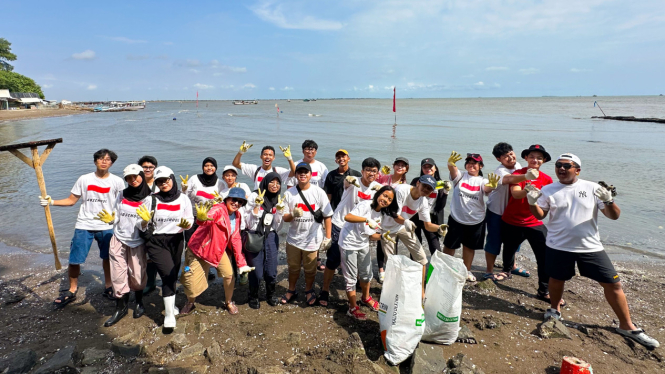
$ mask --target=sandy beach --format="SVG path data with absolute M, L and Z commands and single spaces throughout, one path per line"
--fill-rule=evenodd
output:
M 0 121 L 7 121 L 31 119 L 39 118 L 56 117 L 80 114 L 88 113 L 88 111 L 81 110 L 67 109 L 43 109 L 39 110 L 35 109 L 24 109 L 20 110 L 0 110 Z
M 70 365 L 86 372 L 123 373 L 312 373 L 427 373 L 442 372 L 448 359 L 461 352 L 484 373 L 558 373 L 563 356 L 574 356 L 589 362 L 596 373 L 655 373 L 665 370 L 662 348 L 650 351 L 614 333 L 617 321 L 604 299 L 602 289 L 588 279 L 577 277 L 568 283 L 564 297 L 570 305 L 562 311 L 570 338 L 542 338 L 537 331 L 547 304 L 535 299 L 536 279 L 517 277 L 498 285 L 487 281 L 468 285 L 464 289 L 462 323 L 474 337 L 476 344 L 458 342 L 448 347 L 421 343 L 414 357 L 398 367 L 388 366 L 384 361 L 377 313 L 368 312 L 368 321 L 356 322 L 346 316 L 347 303 L 340 275 L 336 277 L 331 288 L 330 307 L 305 307 L 302 281 L 298 289 L 300 296 L 295 304 L 271 308 L 263 300 L 258 311 L 247 306 L 247 286 L 237 286 L 234 297 L 241 313 L 233 317 L 220 307 L 224 290 L 218 278 L 199 299 L 194 313 L 178 318 L 178 328 L 171 334 L 162 334 L 163 307 L 159 289 L 144 298 L 148 314 L 139 319 L 131 319 L 131 313 L 111 329 L 101 326 L 114 310 L 114 303 L 102 297 L 103 281 L 99 260 L 90 255 L 91 263 L 83 268 L 77 300 L 60 311 L 50 303 L 67 282 L 65 270 L 53 271 L 52 256 L 5 249 L 0 256 L 0 301 L 3 312 L 0 317 L 0 358 L 28 349 L 36 352 L 36 368 L 47 363 L 69 345 L 72 356 Z M 665 341 L 665 323 L 662 317 L 665 301 L 660 297 L 665 279 L 663 261 L 641 262 L 615 262 L 627 294 L 634 322 L 660 341 Z M 277 292 L 282 295 L 287 284 L 284 252 L 281 248 Z M 521 255 L 518 263 L 533 271 L 536 264 Z M 372 281 L 371 293 L 377 300 L 380 296 L 381 285 Z M 184 305 L 185 299 L 180 286 L 176 305 Z M 322 275 L 319 271 L 316 284 L 321 285 Z M 473 269 L 478 271 L 482 268 L 479 262 Z

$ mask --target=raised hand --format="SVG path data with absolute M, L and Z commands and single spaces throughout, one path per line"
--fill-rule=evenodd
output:
M 93 219 L 97 219 L 105 223 L 109 224 L 113 224 L 115 221 L 116 216 L 116 212 L 115 211 L 111 214 L 110 214 L 104 209 Z
M 259 187 L 258 192 L 258 194 L 254 201 L 256 205 L 260 206 L 263 205 L 264 201 L 264 196 L 266 192 L 266 190 L 263 191 L 263 193 Z
M 526 181 L 527 180 L 534 180 L 538 179 L 539 175 L 539 170 L 531 168 L 529 168 L 525 174 Z
M 598 197 L 603 203 L 607 203 L 613 201 L 613 197 L 616 196 L 616 190 L 614 186 L 609 186 L 604 182 L 600 181 L 602 182 L 599 182 L 600 187 L 594 191 L 594 195 Z
M 456 166 L 455 164 L 462 159 L 462 156 L 458 153 L 455 151 L 454 150 L 451 154 L 451 155 L 448 160 L 448 165 L 452 166 Z
M 51 197 L 48 195 L 44 196 L 46 197 L 39 196 L 40 201 L 40 205 L 44 207 L 49 205 L 53 205 L 53 201 Z
M 205 221 L 212 220 L 212 219 L 208 217 L 208 213 L 212 206 L 212 202 L 208 201 L 204 203 L 197 203 L 195 207 L 196 211 L 196 219 L 203 222 Z
M 255 270 L 255 267 L 243 266 L 238 269 L 238 273 L 241 274 L 248 273 Z
M 278 203 L 275 205 L 275 209 L 278 211 L 282 212 L 286 206 L 281 196 L 282 195 L 278 195 Z
M 383 175 L 389 175 L 391 171 L 391 170 L 390 166 L 386 165 L 384 165 L 380 170 Z
M 243 143 L 240 147 L 239 153 L 243 154 L 247 152 L 253 145 L 254 144 L 247 144 L 246 141 L 243 141 Z
M 303 216 L 304 212 L 302 208 L 298 207 L 297 207 L 293 209 L 292 216 L 296 218 L 301 217 Z
M 493 173 L 489 173 L 488 178 L 488 183 L 484 185 L 492 189 L 496 189 L 498 186 L 498 185 L 500 178 L 499 176 Z
M 182 191 L 184 192 L 187 190 L 188 186 L 188 182 L 189 176 L 187 175 L 183 178 L 180 174 L 179 176 L 181 180 Z
M 283 153 L 284 157 L 288 160 L 292 160 L 291 152 L 290 147 L 290 145 L 289 145 L 285 148 L 284 148 L 280 146 L 280 149 Z
M 359 188 L 360 188 L 360 186 L 358 182 L 356 177 L 348 175 L 345 179 L 346 183 L 347 182 L 351 185 L 353 185 Z
M 146 223 L 150 221 L 154 215 L 154 210 L 150 212 L 146 206 L 147 205 L 141 205 L 136 211 L 138 216 Z
M 450 181 L 444 180 L 446 181 L 439 180 L 441 181 L 437 181 L 435 190 L 439 190 L 442 189 L 447 193 L 449 192 L 452 187 L 452 183 L 451 185 Z
M 446 224 L 441 224 L 437 232 L 440 236 L 444 237 L 447 233 L 448 229 L 448 225 Z
M 542 196 L 542 192 L 537 188 L 531 184 L 527 184 L 524 189 L 528 192 L 526 196 L 528 201 L 528 204 L 533 206 L 537 205 L 537 200 Z
M 192 225 L 190 222 L 183 218 L 182 217 L 180 221 L 177 225 L 177 226 L 186 230 L 190 228 Z
M 387 231 L 381 235 L 383 239 L 394 244 L 396 244 L 396 242 L 393 238 L 389 236 L 390 232 L 390 230 Z

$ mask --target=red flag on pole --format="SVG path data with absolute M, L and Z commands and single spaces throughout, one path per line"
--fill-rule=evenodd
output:
M 196 96 L 197 98 L 196 107 L 198 110 L 198 92 L 197 90 Z
M 393 112 L 396 112 L 396 104 L 395 100 L 396 96 L 396 87 L 394 87 L 393 105 Z

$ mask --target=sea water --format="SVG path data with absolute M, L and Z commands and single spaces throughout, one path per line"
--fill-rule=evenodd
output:
M 647 96 L 643 97 L 579 97 L 436 99 L 397 99 L 396 125 L 391 100 L 380 99 L 299 101 L 260 101 L 258 105 L 234 105 L 228 101 L 201 102 L 197 111 L 195 102 L 150 102 L 145 110 L 134 112 L 98 113 L 0 123 L 0 145 L 63 137 L 63 143 L 56 146 L 43 167 L 47 190 L 54 199 L 66 199 L 79 175 L 95 171 L 92 153 L 104 147 L 118 153 L 118 159 L 110 171 L 121 176 L 123 168 L 144 155 L 152 155 L 177 174 L 191 176 L 201 172 L 201 161 L 208 156 L 216 158 L 220 170 L 231 162 L 243 140 L 255 144 L 243 157 L 242 162 L 260 164 L 259 151 L 268 143 L 277 149 L 275 165 L 288 166 L 278 146 L 291 145 L 294 160 L 300 158 L 302 141 L 313 138 L 319 145 L 316 159 L 335 169 L 334 155 L 339 148 L 349 150 L 352 168 L 359 169 L 363 159 L 370 156 L 390 165 L 398 155 L 410 159 L 409 181 L 419 174 L 420 161 L 427 157 L 434 159 L 447 178 L 446 162 L 451 152 L 480 153 L 485 161 L 485 176 L 499 165 L 491 153 L 493 145 L 502 141 L 512 144 L 517 154 L 532 144 L 542 144 L 553 157 L 565 152 L 576 153 L 583 162 L 581 178 L 615 185 L 619 194 L 616 199 L 623 213 L 617 222 L 600 217 L 601 240 L 607 245 L 621 246 L 665 255 L 665 174 L 662 167 L 665 162 L 665 124 L 590 119 L 602 114 L 593 101 L 598 102 L 607 115 L 665 118 L 665 97 Z M 0 243 L 47 254 L 51 248 L 34 171 L 8 152 L 0 152 Z M 52 207 L 52 213 L 60 252 L 68 252 L 79 204 L 73 207 Z M 553 161 L 540 168 L 556 181 Z M 248 177 L 240 176 L 239 180 L 251 184 Z M 277 115 L 276 102 L 282 112 Z

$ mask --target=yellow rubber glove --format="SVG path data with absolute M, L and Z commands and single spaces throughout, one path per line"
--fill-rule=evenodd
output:
M 258 194 L 254 201 L 256 205 L 260 206 L 263 205 L 264 201 L 264 196 L 266 192 L 266 190 L 263 191 L 263 193 L 259 187 L 258 192 Z
M 386 165 L 384 165 L 380 170 L 383 175 L 389 175 L 391 171 L 391 170 L 390 166 Z
M 437 181 L 435 190 L 445 189 L 444 190 L 446 193 L 449 192 L 452 187 L 452 185 L 449 180 L 448 182 L 447 180 L 443 181 L 439 180 L 441 181 Z
M 188 186 L 188 180 L 189 176 L 187 175 L 183 178 L 180 174 L 179 176 L 181 180 L 182 191 L 184 192 L 187 190 Z
M 437 232 L 440 236 L 444 237 L 447 233 L 448 229 L 448 225 L 446 224 L 441 224 Z
M 213 191 L 212 195 L 214 196 L 213 200 L 212 198 L 213 204 L 218 204 L 223 202 L 223 198 L 222 197 L 217 191 Z
M 100 220 L 103 222 L 109 224 L 113 224 L 115 221 L 116 216 L 116 212 L 115 211 L 111 214 L 110 214 L 104 209 L 94 218 Z
M 396 244 L 396 242 L 393 238 L 389 236 L 390 232 L 390 230 L 389 230 L 382 234 L 382 238 L 385 240 L 394 244 Z
M 493 189 L 495 189 L 499 186 L 498 185 L 500 178 L 499 176 L 493 173 L 489 173 L 488 178 L 488 183 L 484 185 Z
M 192 225 L 190 222 L 183 218 L 182 217 L 180 221 L 177 225 L 177 226 L 186 230 L 190 228 Z
M 197 203 L 195 207 L 196 211 L 196 219 L 199 221 L 205 221 L 212 220 L 212 219 L 208 217 L 208 213 L 212 206 L 212 202 L 208 201 L 209 202 L 201 203 Z
M 275 206 L 275 209 L 280 212 L 282 212 L 286 206 L 281 196 L 282 195 L 278 195 L 278 202 Z
M 451 154 L 451 155 L 448 160 L 448 165 L 452 166 L 456 166 L 455 164 L 462 159 L 462 156 L 458 153 L 455 151 L 454 150 Z
M 349 185 L 353 185 L 359 188 L 360 188 L 360 186 L 358 182 L 356 177 L 348 175 L 345 179 L 346 183 L 347 181 Z
M 290 149 L 290 145 L 289 145 L 285 148 L 284 148 L 280 146 L 280 149 L 283 153 L 284 157 L 288 160 L 292 160 L 291 150 Z
M 247 144 L 246 141 L 243 141 L 243 143 L 240 147 L 239 153 L 243 154 L 247 152 L 253 145 L 254 144 Z
M 152 211 L 148 211 L 148 209 L 145 205 L 141 205 L 136 211 L 138 216 L 146 223 L 150 221 L 154 215 L 154 210 Z

